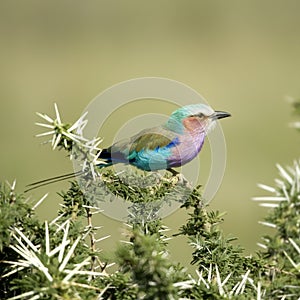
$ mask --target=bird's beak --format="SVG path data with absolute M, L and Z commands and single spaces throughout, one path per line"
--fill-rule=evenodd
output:
M 210 118 L 212 118 L 214 120 L 220 119 L 228 117 L 232 116 L 231 115 L 230 113 L 222 111 L 215 111 L 211 116 L 210 114 Z

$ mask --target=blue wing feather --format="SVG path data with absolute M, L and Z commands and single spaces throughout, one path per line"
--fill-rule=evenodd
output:
M 144 148 L 139 151 L 133 150 L 130 152 L 128 157 L 129 163 L 141 169 L 149 171 L 165 169 L 169 168 L 168 167 L 168 159 L 172 154 L 172 148 L 176 147 L 180 143 L 178 137 L 175 137 L 172 141 L 169 140 L 167 144 L 162 146 L 156 146 L 154 149 Z

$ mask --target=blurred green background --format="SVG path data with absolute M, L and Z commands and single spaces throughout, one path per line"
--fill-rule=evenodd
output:
M 62 152 L 51 151 L 49 147 L 39 145 L 41 141 L 33 136 L 42 130 L 35 127 L 34 122 L 40 121 L 35 112 L 43 112 L 53 116 L 53 103 L 58 102 L 63 120 L 74 122 L 93 98 L 105 89 L 116 83 L 133 78 L 149 76 L 165 77 L 183 82 L 196 90 L 205 97 L 212 107 L 231 112 L 234 117 L 221 121 L 226 138 L 228 151 L 226 172 L 221 188 L 211 204 L 212 208 L 227 212 L 223 227 L 225 232 L 239 237 L 239 243 L 246 248 L 246 253 L 254 253 L 259 237 L 267 230 L 257 223 L 267 211 L 251 201 L 250 197 L 264 194 L 255 186 L 259 181 L 271 185 L 276 174 L 275 163 L 290 164 L 298 157 L 300 136 L 288 124 L 293 120 L 291 106 L 285 99 L 300 96 L 300 2 L 296 0 L 198 1 L 57 1 L 26 1 L 2 0 L 0 4 L 0 36 L 1 40 L 0 71 L 0 91 L 1 181 L 17 179 L 17 190 L 21 192 L 26 184 L 37 180 L 72 171 L 72 165 Z M 49 199 L 39 208 L 38 213 L 42 219 L 52 219 L 58 208 L 59 198 L 55 192 L 67 187 L 68 183 L 61 183 L 31 192 L 33 201 L 50 190 Z M 97 222 L 104 226 L 102 234 L 112 234 L 112 238 L 103 245 L 107 252 L 121 236 L 123 224 L 105 217 L 98 216 Z M 173 260 L 185 262 L 190 261 L 190 253 L 180 240 L 171 241 Z M 186 212 L 177 212 L 165 220 L 174 232 L 185 220 Z M 107 146 L 112 137 L 114 132 L 105 137 L 103 145 Z M 140 112 L 138 106 L 131 108 L 137 116 Z

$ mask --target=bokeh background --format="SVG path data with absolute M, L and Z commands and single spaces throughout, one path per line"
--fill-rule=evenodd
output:
M 40 145 L 41 141 L 33 136 L 42 131 L 33 124 L 40 121 L 35 112 L 45 112 L 54 117 L 53 103 L 57 101 L 64 120 L 71 122 L 76 120 L 91 100 L 105 89 L 119 82 L 138 77 L 153 76 L 170 78 L 185 83 L 203 95 L 214 108 L 231 112 L 233 117 L 222 122 L 228 149 L 226 173 L 221 187 L 210 208 L 227 212 L 223 226 L 224 233 L 239 237 L 238 243 L 245 247 L 245 253 L 254 253 L 257 248 L 256 243 L 267 230 L 257 223 L 267 212 L 249 199 L 264 193 L 255 186 L 259 182 L 273 185 L 273 179 L 277 176 L 275 164 L 289 165 L 298 158 L 300 135 L 288 125 L 293 119 L 291 106 L 286 99 L 300 97 L 300 2 L 296 0 L 194 1 L 75 1 L 1 0 L 0 5 L 0 97 L 1 101 L 0 118 L 1 155 L 0 159 L 1 181 L 17 179 L 17 191 L 22 192 L 26 184 L 37 180 L 72 171 L 72 165 L 63 152 L 51 151 L 50 147 Z M 55 192 L 67 187 L 68 183 L 61 183 L 37 190 L 29 194 L 34 202 L 49 190 L 50 197 L 37 211 L 41 219 L 50 219 L 54 217 L 58 208 L 59 198 Z M 110 233 L 112 237 L 103 244 L 105 252 L 111 250 L 122 233 L 122 223 L 98 215 L 97 223 L 104 226 L 103 235 Z M 171 240 L 171 251 L 173 259 L 184 263 L 190 261 L 190 252 L 181 239 Z M 115 122 L 115 126 L 107 126 L 102 146 L 107 146 L 118 128 L 126 118 L 126 113 L 121 113 Z M 179 211 L 166 219 L 166 223 L 175 232 L 186 218 L 185 212 Z M 142 108 L 131 106 L 127 114 L 138 116 Z M 163 113 L 170 113 L 167 107 L 162 107 Z M 109 107 L 109 103 L 102 103 L 105 108 Z

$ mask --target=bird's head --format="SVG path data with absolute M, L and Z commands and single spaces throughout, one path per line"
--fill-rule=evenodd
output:
M 203 104 L 193 104 L 191 105 L 183 106 L 172 113 L 165 125 L 168 129 L 180 133 L 184 132 L 186 130 L 190 132 L 196 131 L 199 132 L 208 132 L 211 127 L 216 120 L 227 117 L 232 116 L 228 113 L 223 111 L 214 111 L 210 106 Z

